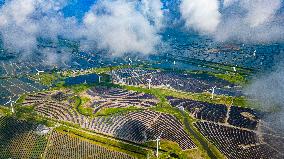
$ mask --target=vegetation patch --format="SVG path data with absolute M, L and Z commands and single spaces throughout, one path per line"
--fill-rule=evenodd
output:
M 245 97 L 235 97 L 220 95 L 214 95 L 214 96 L 213 100 L 211 97 L 211 93 L 196 93 L 182 92 L 174 90 L 158 88 L 153 88 L 149 89 L 145 88 L 130 86 L 122 86 L 127 89 L 136 91 L 141 92 L 143 92 L 155 95 L 161 101 L 160 104 L 164 106 L 167 105 L 167 100 L 164 98 L 167 96 L 172 96 L 178 98 L 192 99 L 193 100 L 211 103 L 217 104 L 232 105 L 242 106 L 245 107 L 246 105 L 246 101 Z
M 54 84 L 56 80 L 57 81 L 63 79 L 61 75 L 59 73 L 55 72 L 50 72 L 52 73 L 40 73 L 32 76 L 32 78 L 38 81 L 42 84 L 46 86 L 50 86 Z
M 85 97 L 74 96 L 71 100 L 73 100 L 74 106 L 74 107 L 76 110 L 76 111 L 85 116 L 92 116 L 93 114 L 93 109 L 89 107 L 86 106 L 86 102 L 87 104 L 90 100 L 89 98 Z
M 248 82 L 244 75 L 242 75 L 239 73 L 234 73 L 230 72 L 226 73 L 216 73 L 216 74 L 211 72 L 210 74 L 211 74 L 216 77 L 223 79 L 231 83 L 239 85 L 244 85 Z

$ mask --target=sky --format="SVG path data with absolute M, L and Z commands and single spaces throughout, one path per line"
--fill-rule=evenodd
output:
M 89 10 L 91 7 L 95 2 L 94 0 L 70 0 L 69 5 L 67 6 L 63 9 L 64 15 L 68 17 L 72 16 L 76 16 L 78 19 L 82 19 L 84 16 L 85 12 L 89 11 Z
M 58 36 L 73 40 L 79 40 L 81 43 L 81 49 L 85 50 L 100 49 L 108 50 L 114 56 L 120 56 L 126 53 L 137 53 L 143 55 L 147 55 L 157 53 L 157 48 L 165 43 L 161 37 L 161 33 L 167 28 L 175 26 L 180 27 L 190 34 L 193 32 L 211 37 L 215 41 L 221 42 L 232 41 L 237 41 L 249 43 L 259 43 L 282 42 L 284 37 L 283 28 L 284 23 L 283 14 L 283 0 L 181 0 L 177 1 L 171 0 L 167 1 L 151 0 L 75 0 L 6 0 L 0 9 L 0 35 L 5 49 L 11 52 L 17 52 L 24 56 L 32 54 L 37 49 L 37 38 L 42 37 L 55 41 Z

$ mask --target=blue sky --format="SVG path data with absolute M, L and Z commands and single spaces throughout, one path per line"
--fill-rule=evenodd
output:
M 97 0 L 71 0 L 71 1 L 68 6 L 66 6 L 63 10 L 63 11 L 66 17 L 67 16 L 74 16 L 78 18 L 79 19 L 81 19 L 84 15 L 96 1 Z

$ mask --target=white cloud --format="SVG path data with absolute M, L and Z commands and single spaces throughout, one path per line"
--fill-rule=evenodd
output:
M 95 42 L 98 47 L 102 49 L 108 49 L 113 55 L 118 56 L 123 54 L 132 52 L 136 53 L 149 54 L 154 52 L 156 46 L 160 41 L 157 28 L 155 24 L 151 24 L 147 17 L 146 17 L 140 12 L 136 8 L 136 3 L 131 2 L 122 0 L 120 1 L 107 1 L 103 0 L 94 5 L 90 11 L 85 15 L 84 19 L 84 23 L 85 27 L 82 32 L 86 37 L 89 41 Z
M 275 15 L 276 11 L 280 9 L 281 5 L 281 0 L 252 0 L 241 0 L 241 6 L 246 9 L 248 13 L 247 14 L 245 18 L 245 22 L 246 21 L 249 23 L 250 27 L 256 27 L 269 22 L 273 20 Z
M 162 2 L 159 0 L 142 0 L 141 3 L 141 9 L 144 15 L 148 17 L 157 27 L 157 28 L 161 28 L 163 27 L 163 23 L 164 17 L 162 8 L 163 6 Z
M 283 12 L 280 16 L 278 12 L 281 7 L 282 0 L 224 0 L 223 2 L 222 15 L 219 11 L 219 0 L 182 0 L 180 6 L 180 12 L 182 17 L 185 21 L 185 26 L 188 28 L 192 28 L 201 33 L 210 35 L 219 41 L 235 40 L 245 42 L 264 42 L 279 41 L 283 40 L 284 35 L 283 14 Z
M 37 47 L 37 38 L 40 37 L 48 38 L 53 40 L 57 40 L 58 35 L 69 35 L 74 32 L 76 24 L 75 20 L 71 18 L 66 18 L 58 11 L 65 6 L 66 2 L 65 0 L 12 0 L 5 2 L 4 6 L 0 6 L 0 36 L 2 40 L 5 49 L 6 49 L 10 52 L 18 53 L 20 56 L 24 56 L 31 55 L 35 52 L 44 51 Z
M 241 13 L 237 12 L 232 12 L 236 14 L 227 14 L 227 12 L 223 13 L 222 21 L 219 26 L 215 34 L 215 38 L 220 41 L 232 40 L 236 40 L 244 42 L 267 42 L 283 40 L 283 28 L 284 30 L 283 24 L 283 20 L 280 15 L 277 15 L 277 11 L 281 8 L 281 0 L 230 0 L 228 1 L 224 1 L 224 5 L 226 5 L 228 11 L 237 10 L 241 10 Z
M 64 48 L 60 49 L 60 53 L 58 53 L 58 49 L 54 48 L 45 48 L 41 49 L 41 55 L 45 60 L 45 64 L 53 66 L 53 65 L 60 66 L 64 66 L 64 63 L 66 63 L 70 62 L 70 58 L 72 51 L 72 50 L 68 48 Z
M 218 9 L 219 9 L 219 0 L 182 0 L 180 5 L 180 9 L 181 15 L 185 22 L 186 27 L 195 29 L 196 30 L 202 33 L 214 33 L 221 19 L 221 15 Z
M 7 2 L 5 5 L 1 7 L 0 12 L 0 19 L 3 20 L 0 24 L 0 34 L 1 34 L 4 45 L 7 49 L 14 51 L 18 51 L 18 47 L 25 51 L 30 51 L 35 45 L 36 39 L 35 35 L 37 31 L 37 26 L 34 22 L 29 19 L 29 17 L 35 10 L 35 2 L 32 0 L 14 0 L 10 2 Z
M 226 7 L 229 7 L 230 6 L 234 3 L 240 1 L 238 0 L 224 0 L 223 4 L 225 8 Z
M 155 47 L 160 41 L 160 37 L 158 33 L 162 25 L 163 14 L 162 9 L 162 3 L 158 0 L 151 1 L 147 0 L 140 1 L 116 0 L 99 0 L 85 16 L 81 25 L 74 17 L 65 18 L 61 10 L 67 3 L 67 0 L 12 0 L 5 2 L 4 6 L 0 6 L 0 34 L 5 48 L 12 52 L 17 52 L 21 55 L 31 54 L 35 51 L 39 51 L 37 45 L 37 38 L 41 37 L 50 39 L 56 42 L 58 35 L 72 39 L 77 38 L 82 40 L 82 44 L 86 44 L 90 47 L 96 46 L 102 49 L 108 49 L 114 55 L 121 55 L 130 52 L 148 54 L 155 52 Z M 81 39 L 87 38 L 87 42 Z
M 283 131 L 284 129 L 284 77 L 284 63 L 282 57 L 276 68 L 273 68 L 273 72 L 263 74 L 258 76 L 253 79 L 251 84 L 245 89 L 246 94 L 247 94 L 256 101 L 258 102 L 250 104 L 254 105 L 257 103 L 261 110 L 270 112 L 270 111 L 274 110 L 274 112 L 266 117 L 266 120 L 270 122 L 271 126 L 275 126 L 278 129 Z M 280 53 L 283 54 L 283 52 Z

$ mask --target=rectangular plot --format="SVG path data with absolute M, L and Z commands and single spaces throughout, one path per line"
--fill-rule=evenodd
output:
M 5 87 L 7 87 L 11 85 L 12 85 L 14 84 L 8 81 L 9 80 L 3 79 L 5 80 L 1 80 L 0 84 Z
M 28 78 L 22 77 L 20 78 L 19 79 L 19 80 L 25 83 L 32 83 L 30 84 L 35 83 L 33 81 Z
M 0 105 L 4 105 L 11 99 L 7 98 L 4 98 L 0 97 Z
M 0 64 L 0 76 L 3 76 L 5 73 L 4 69 Z
M 5 65 L 7 73 L 10 75 L 14 74 L 15 73 L 15 69 L 10 61 L 9 63 L 8 63 Z
M 7 75 L 7 71 L 5 65 L 5 63 L 3 61 L 0 66 L 3 68 L 3 75 Z
M 37 89 L 36 88 L 31 86 L 27 84 L 23 84 L 19 86 L 20 88 L 27 92 L 31 92 L 39 90 Z
M 0 86 L 0 97 L 5 97 L 12 96 L 12 94 L 5 88 Z
M 16 78 L 5 80 L 10 83 L 12 84 L 10 85 L 21 85 L 22 83 L 18 80 Z
M 25 91 L 16 86 L 10 86 L 6 88 L 12 93 L 16 95 L 27 93 Z

